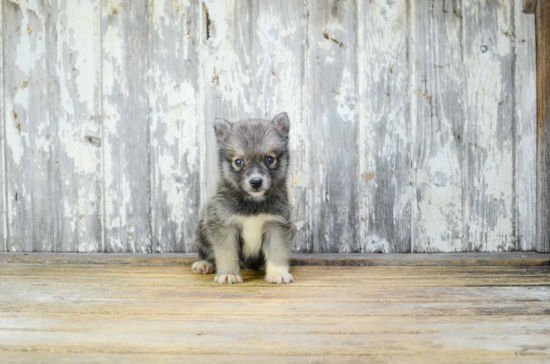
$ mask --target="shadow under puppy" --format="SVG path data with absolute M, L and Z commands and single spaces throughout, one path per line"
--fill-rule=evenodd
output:
M 265 280 L 269 283 L 283 284 L 292 282 L 293 278 L 289 273 L 289 256 L 292 231 L 286 182 L 289 163 L 288 139 L 290 126 L 287 114 L 282 112 L 272 120 L 253 119 L 232 123 L 222 119 L 217 119 L 214 126 L 219 149 L 219 179 L 215 195 L 211 198 L 203 212 L 197 231 L 199 259 L 192 267 L 194 272 L 204 274 L 216 272 L 215 282 L 223 284 L 243 283 L 239 268 L 261 269 L 266 271 Z

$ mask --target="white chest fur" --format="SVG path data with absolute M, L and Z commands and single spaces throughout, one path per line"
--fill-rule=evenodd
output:
M 243 239 L 243 255 L 246 257 L 253 256 L 259 253 L 262 246 L 262 241 L 264 229 L 264 224 L 269 221 L 280 220 L 280 216 L 265 214 L 261 214 L 253 216 L 240 216 L 238 221 L 242 223 L 242 231 L 241 235 Z

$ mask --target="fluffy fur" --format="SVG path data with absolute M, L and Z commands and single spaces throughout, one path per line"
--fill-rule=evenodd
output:
M 197 231 L 197 241 L 200 260 L 193 265 L 194 272 L 203 274 L 216 272 L 215 282 L 223 284 L 242 283 L 242 278 L 239 272 L 241 268 L 266 269 L 266 282 L 279 284 L 290 283 L 294 280 L 289 273 L 289 256 L 292 233 L 286 181 L 289 163 L 288 137 L 290 124 L 286 113 L 281 113 L 272 120 L 251 119 L 234 123 L 221 119 L 216 120 L 215 129 L 219 150 L 219 179 L 215 195 L 211 198 L 203 212 Z

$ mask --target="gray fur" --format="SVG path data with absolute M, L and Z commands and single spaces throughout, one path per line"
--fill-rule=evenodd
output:
M 292 233 L 287 187 L 287 177 L 289 162 L 288 140 L 290 124 L 286 113 L 281 113 L 272 120 L 253 119 L 232 123 L 222 119 L 217 119 L 214 126 L 219 148 L 219 179 L 215 195 L 210 198 L 203 212 L 197 231 L 197 242 L 200 261 L 212 264 L 217 274 L 215 281 L 222 275 L 234 275 L 238 277 L 235 282 L 243 281 L 239 274 L 240 268 L 259 269 L 267 263 L 288 269 L 289 256 Z M 254 216 L 265 216 L 263 213 L 273 217 L 263 224 L 261 248 L 257 254 L 250 256 L 243 255 L 243 219 Z M 250 182 L 251 178 L 260 178 L 264 181 L 260 188 L 252 188 Z M 239 169 L 235 163 L 236 159 L 242 159 L 245 165 Z M 269 165 L 266 160 L 267 155 L 275 157 L 275 162 Z M 212 273 L 208 270 L 202 271 L 198 273 Z M 233 283 L 230 281 L 222 281 L 221 283 Z M 283 279 L 281 283 L 289 283 Z

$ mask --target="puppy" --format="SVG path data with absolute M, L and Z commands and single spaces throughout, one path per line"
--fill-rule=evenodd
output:
M 266 271 L 265 280 L 269 283 L 285 284 L 293 282 L 293 278 L 289 273 L 289 256 L 292 233 L 286 182 L 289 163 L 288 139 L 290 126 L 287 114 L 282 112 L 272 120 L 253 119 L 232 123 L 222 119 L 217 119 L 214 126 L 219 149 L 219 179 L 215 195 L 211 198 L 203 212 L 197 231 L 197 240 L 199 259 L 192 267 L 194 272 L 204 274 L 217 272 L 214 282 L 222 284 L 243 283 L 239 268 L 261 269 Z

